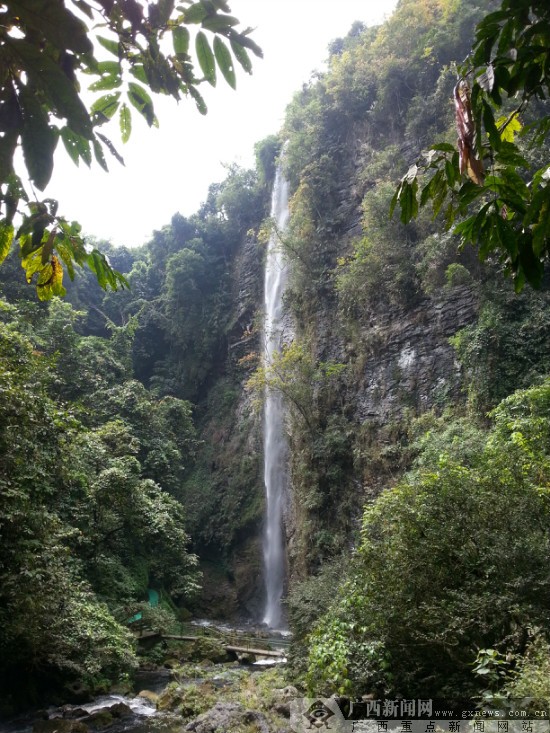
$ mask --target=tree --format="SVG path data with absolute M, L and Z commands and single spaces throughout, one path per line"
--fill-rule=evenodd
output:
M 550 628 L 548 609 L 550 537 L 548 492 L 550 417 L 550 381 L 510 395 L 492 411 L 493 428 L 486 434 L 464 418 L 451 423 L 441 420 L 442 431 L 432 429 L 419 439 L 420 453 L 412 470 L 392 489 L 385 490 L 364 509 L 361 545 L 349 566 L 349 577 L 334 595 L 332 607 L 311 632 L 308 680 L 311 691 L 318 695 L 336 688 L 347 694 L 361 694 L 366 690 L 408 696 L 469 696 L 479 692 L 479 681 L 474 678 L 472 667 L 480 649 L 495 649 L 505 656 L 523 654 L 531 628 L 546 636 Z
M 53 171 L 55 150 L 60 140 L 74 162 L 90 165 L 93 157 L 107 171 L 106 153 L 123 163 L 120 153 L 99 128 L 117 115 L 122 143 L 129 139 L 132 127 L 131 107 L 140 112 L 149 126 L 158 125 L 150 93 L 170 95 L 177 100 L 190 95 L 203 115 L 208 111 L 198 86 L 206 81 L 215 87 L 218 70 L 231 87 L 236 87 L 235 59 L 248 74 L 252 69 L 249 52 L 261 57 L 261 50 L 249 36 L 251 29 L 237 30 L 239 23 L 225 0 L 183 0 L 177 6 L 175 0 L 158 0 L 144 4 L 136 0 L 99 0 L 94 4 L 86 0 L 71 0 L 67 8 L 63 0 L 9 0 L 0 6 L 0 218 L 0 263 L 7 255 L 14 241 L 19 242 L 21 260 L 29 283 L 36 276 L 37 295 L 44 300 L 65 293 L 62 283 L 64 267 L 72 280 L 75 264 L 89 266 L 104 289 L 126 287 L 127 281 L 98 249 L 86 246 L 79 225 L 58 214 L 58 202 L 48 198 L 39 201 L 34 190 L 45 191 Z M 79 89 L 83 73 L 91 78 L 90 90 L 98 96 L 88 105 Z M 24 184 L 13 161 L 20 147 L 30 184 Z M 107 52 L 107 60 L 101 59 L 98 51 Z M 190 54 L 193 45 L 196 61 Z
M 516 291 L 520 291 L 526 281 L 537 288 L 542 282 L 545 261 L 550 254 L 550 172 L 544 148 L 550 128 L 550 116 L 546 102 L 550 89 L 550 7 L 545 0 L 502 0 L 500 9 L 487 15 L 477 26 L 472 51 L 467 62 L 458 68 L 459 78 L 454 90 L 454 97 L 458 142 L 456 146 L 446 142 L 435 145 L 411 167 L 402 179 L 392 201 L 391 213 L 399 202 L 402 222 L 406 223 L 417 216 L 419 208 L 432 201 L 434 216 L 443 211 L 446 225 L 464 241 L 478 246 L 481 261 L 496 253 L 505 265 L 507 273 L 513 275 Z
M 73 330 L 77 316 L 68 303 L 54 299 L 46 310 L 32 303 L 32 321 L 24 309 L 0 301 L 0 686 L 3 692 L 0 709 L 6 701 L 26 705 L 70 681 L 85 681 L 93 686 L 100 679 L 112 679 L 135 666 L 133 638 L 124 625 L 139 608 L 148 588 L 155 588 L 169 602 L 186 603 L 197 589 L 197 558 L 188 552 L 185 509 L 176 496 L 197 445 L 190 404 L 174 398 L 154 399 L 142 385 L 127 378 L 132 324 L 112 330 L 111 338 L 81 337 Z

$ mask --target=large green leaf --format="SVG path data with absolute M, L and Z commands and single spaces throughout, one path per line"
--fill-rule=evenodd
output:
M 88 167 L 91 165 L 92 155 L 89 141 L 85 138 L 79 135 L 66 126 L 60 129 L 60 135 L 66 150 L 73 161 L 78 166 L 81 158 Z
M 102 147 L 98 139 L 94 139 L 93 142 L 94 155 L 96 160 L 103 169 L 108 173 L 108 168 L 103 151 Z
M 157 27 L 163 27 L 167 24 L 174 9 L 175 4 L 175 0 L 157 0 L 156 7 L 154 15 L 156 15 L 155 19 Z M 151 17 L 151 5 L 149 11 L 149 17 Z
M 113 290 L 129 288 L 129 284 L 122 274 L 112 268 L 107 258 L 98 249 L 93 249 L 91 253 L 87 255 L 87 263 L 90 268 L 95 274 L 99 284 L 104 289 L 111 287 Z
M 198 2 L 193 4 L 185 10 L 184 15 L 184 22 L 187 24 L 192 24 L 201 23 L 208 14 L 208 10 L 203 2 Z
M 106 146 L 109 151 L 117 160 L 121 165 L 125 165 L 124 160 L 118 152 L 112 142 L 105 136 L 98 132 L 97 131 L 96 135 L 99 140 Z
M 120 58 L 120 47 L 119 42 L 111 39 L 105 38 L 101 36 L 95 36 L 100 44 L 101 45 L 112 54 Z
M 251 74 L 252 72 L 252 63 L 248 54 L 244 47 L 232 38 L 231 37 L 230 42 L 232 50 L 236 58 L 245 72 Z
M 193 86 L 189 86 L 188 90 L 191 95 L 195 101 L 198 111 L 203 115 L 207 114 L 207 106 L 202 96 L 197 89 Z
M 213 45 L 215 57 L 222 74 L 229 85 L 234 89 L 236 88 L 236 77 L 231 54 L 227 47 L 220 38 L 216 35 Z
M 77 53 L 89 53 L 93 52 L 93 46 L 89 38 L 87 26 L 72 14 L 62 3 L 49 0 L 10 0 L 9 5 L 10 11 L 20 18 L 26 27 L 35 29 L 41 33 L 59 49 L 68 49 Z
M 174 51 L 177 55 L 180 54 L 187 56 L 189 49 L 190 35 L 188 29 L 182 26 L 176 26 L 172 31 L 173 43 Z
M 121 136 L 122 142 L 124 143 L 128 142 L 131 134 L 132 127 L 131 114 L 130 110 L 127 105 L 124 103 L 121 105 L 119 117 Z
M 112 118 L 118 109 L 119 107 L 120 92 L 115 92 L 117 93 L 108 94 L 101 97 L 92 104 L 91 109 L 92 114 L 97 118 L 101 119 L 102 117 L 108 120 Z
M 121 86 L 122 82 L 121 77 L 113 75 L 107 75 L 102 77 L 98 80 L 89 86 L 90 91 L 106 91 L 110 90 L 115 89 Z
M 227 15 L 219 15 L 217 14 L 206 17 L 202 22 L 202 27 L 212 32 L 221 32 L 226 31 L 239 23 L 239 20 L 233 16 Z
M 263 51 L 252 39 L 248 37 L 248 33 L 253 29 L 248 29 L 243 33 L 239 33 L 231 29 L 230 38 L 234 42 L 242 47 L 245 47 L 252 51 L 257 57 L 262 58 L 263 56 Z
M 195 45 L 198 61 L 205 78 L 212 86 L 216 86 L 216 71 L 215 58 L 207 38 L 204 32 L 200 31 L 197 33 Z
M 92 124 L 87 110 L 78 93 L 74 84 L 54 61 L 34 45 L 22 39 L 10 39 L 6 42 L 18 56 L 29 80 L 28 86 L 40 90 L 44 97 L 44 103 L 54 110 L 57 116 L 66 118 L 70 127 L 83 137 L 91 138 L 92 132 Z
M 134 82 L 129 82 L 128 87 L 128 97 L 131 103 L 145 118 L 149 126 L 157 125 L 158 124 L 155 116 L 153 104 L 151 98 L 146 90 L 140 85 Z
M 58 132 L 49 125 L 48 116 L 35 94 L 26 87 L 22 85 L 19 97 L 23 118 L 23 124 L 21 132 L 21 141 L 25 163 L 31 179 L 38 189 L 43 190 L 49 182 L 53 171 L 55 149 L 58 139 Z

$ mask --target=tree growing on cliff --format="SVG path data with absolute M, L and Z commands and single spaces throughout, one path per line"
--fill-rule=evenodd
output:
M 442 212 L 446 225 L 466 243 L 479 244 L 479 257 L 483 260 L 496 254 L 513 277 L 516 290 L 520 292 L 526 281 L 537 288 L 542 282 L 544 263 L 550 255 L 550 169 L 546 160 L 543 164 L 550 124 L 547 100 L 550 90 L 550 7 L 545 0 L 503 0 L 499 9 L 489 14 L 477 25 L 472 52 L 465 64 L 458 68 L 459 78 L 454 90 L 454 99 L 458 140 L 456 147 L 446 142 L 435 145 L 409 168 L 396 190 L 391 207 L 391 213 L 399 203 L 402 221 L 406 223 L 417 216 L 419 209 L 431 201 L 435 217 Z
M 249 36 L 251 29 L 238 30 L 239 20 L 231 15 L 227 0 L 181 0 L 158 0 L 144 4 L 136 0 L 98 0 L 97 4 L 84 0 L 71 0 L 69 9 L 62 0 L 8 0 L 0 6 L 0 263 L 7 255 L 15 239 L 19 244 L 22 264 L 29 282 L 36 276 L 36 288 L 40 300 L 65 293 L 62 283 L 64 267 L 72 279 L 75 264 L 89 266 L 103 288 L 127 287 L 127 281 L 111 267 L 108 260 L 99 250 L 85 246 L 80 226 L 58 214 L 58 202 L 49 198 L 39 201 L 34 190 L 45 191 L 54 167 L 54 152 L 60 140 L 74 162 L 90 165 L 93 157 L 106 171 L 109 154 L 122 164 L 123 160 L 113 142 L 99 130 L 117 115 L 122 143 L 129 139 L 132 128 L 131 108 L 143 116 L 149 126 L 158 125 L 150 92 L 176 98 L 191 97 L 203 115 L 208 110 L 198 87 L 205 82 L 215 85 L 218 70 L 231 87 L 236 88 L 235 61 L 248 73 L 253 69 L 248 51 L 261 57 L 261 50 Z M 98 95 L 90 105 L 79 91 L 83 73 L 91 78 L 90 90 Z M 20 147 L 30 184 L 24 184 L 13 161 Z M 104 61 L 99 51 L 108 53 Z

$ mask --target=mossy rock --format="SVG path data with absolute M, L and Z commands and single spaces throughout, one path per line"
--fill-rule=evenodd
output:
M 74 720 L 58 718 L 52 718 L 52 719 L 36 721 L 33 726 L 33 733 L 89 733 L 89 729 L 83 722 Z
M 168 711 L 178 713 L 186 720 L 190 720 L 207 711 L 216 703 L 216 695 L 214 690 L 211 685 L 207 683 L 184 685 L 179 685 L 176 683 L 172 683 L 160 694 L 156 704 L 159 711 Z
M 97 729 L 101 729 L 110 726 L 113 722 L 113 716 L 109 710 L 110 709 L 103 709 L 92 713 L 86 718 L 86 723 L 92 726 Z M 61 731 L 58 731 L 58 733 L 65 733 Z
M 186 660 L 194 662 L 198 662 L 207 660 L 213 663 L 222 663 L 231 661 L 231 657 L 225 649 L 224 643 L 215 638 L 203 636 L 198 638 L 192 643 L 186 655 Z

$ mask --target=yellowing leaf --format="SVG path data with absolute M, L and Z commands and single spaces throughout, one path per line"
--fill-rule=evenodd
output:
M 57 257 L 53 255 L 49 263 L 42 268 L 39 274 L 36 287 L 38 296 L 40 300 L 49 300 L 54 296 L 62 297 L 67 293 L 62 284 L 63 276 L 63 268 Z
M 8 254 L 12 244 L 14 236 L 14 229 L 13 224 L 5 222 L 1 222 L 0 225 L 0 263 L 2 263 Z
M 511 117 L 503 116 L 496 120 L 496 126 L 500 134 L 501 139 L 506 142 L 514 143 L 516 133 L 520 132 L 523 126 L 517 113 L 514 113 Z

